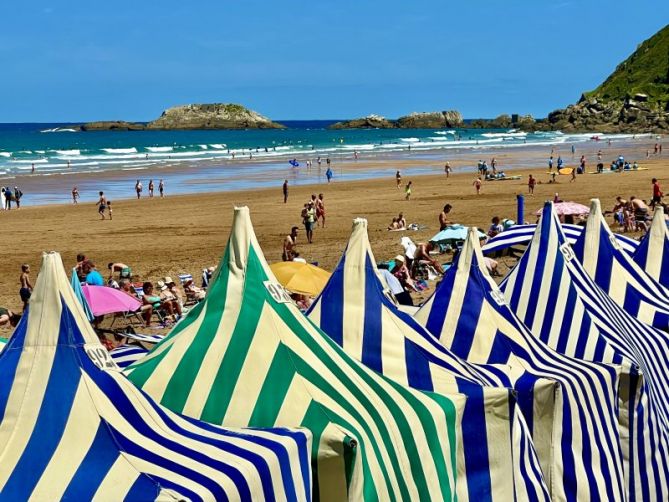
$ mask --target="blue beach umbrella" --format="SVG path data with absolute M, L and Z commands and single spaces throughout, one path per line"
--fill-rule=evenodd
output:
M 80 303 L 84 311 L 86 316 L 89 321 L 94 321 L 94 316 L 90 307 L 83 293 L 82 287 L 76 272 L 76 268 L 72 268 L 71 285 L 76 297 Z
M 450 241 L 464 241 L 467 237 L 469 227 L 464 226 L 459 224 L 448 226 L 448 227 L 438 233 L 430 239 L 430 242 L 439 243 Z M 480 238 L 484 238 L 487 236 L 483 233 L 478 230 L 478 234 Z

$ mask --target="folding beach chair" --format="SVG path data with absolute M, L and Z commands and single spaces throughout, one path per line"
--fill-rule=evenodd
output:
M 186 300 L 183 306 L 191 306 L 195 305 L 199 303 L 200 299 L 197 298 L 190 294 L 186 291 L 185 286 L 186 282 L 194 280 L 191 274 L 179 274 L 179 278 L 181 285 L 184 290 L 185 296 L 186 296 Z
M 158 319 L 160 323 L 164 325 L 168 322 L 167 319 L 167 313 L 161 308 L 154 308 L 153 313 Z M 132 283 L 131 286 L 137 297 L 143 303 L 144 292 L 142 283 Z

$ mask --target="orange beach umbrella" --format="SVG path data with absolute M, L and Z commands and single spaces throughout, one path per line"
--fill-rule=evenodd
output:
M 286 289 L 292 292 L 312 296 L 317 296 L 325 286 L 331 275 L 331 273 L 319 267 L 306 263 L 289 261 L 271 264 L 270 267 L 277 279 Z

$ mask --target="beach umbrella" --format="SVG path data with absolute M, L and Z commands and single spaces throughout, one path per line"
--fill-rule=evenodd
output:
M 94 316 L 88 303 L 83 293 L 81 283 L 76 272 L 76 268 L 72 268 L 71 285 L 76 297 L 79 301 L 89 321 L 94 321 Z
M 439 243 L 449 241 L 464 241 L 467 237 L 469 227 L 464 226 L 459 224 L 449 226 L 435 235 L 430 239 L 430 242 Z M 484 238 L 487 236 L 483 233 L 478 230 L 478 234 L 480 238 Z
M 575 202 L 567 201 L 562 202 L 557 202 L 553 203 L 554 210 L 558 216 L 575 215 L 587 215 L 589 212 L 589 207 Z M 539 217 L 543 212 L 543 208 L 538 210 L 535 214 Z
M 271 264 L 270 267 L 280 284 L 290 291 L 295 293 L 304 294 L 311 296 L 316 296 L 321 292 L 331 275 L 330 273 L 323 269 L 307 263 L 301 262 L 288 261 Z
M 125 312 L 133 312 L 140 308 L 141 302 L 135 298 L 121 291 L 109 287 L 99 286 L 85 285 L 81 288 L 87 302 L 94 316 L 99 316 L 112 313 Z

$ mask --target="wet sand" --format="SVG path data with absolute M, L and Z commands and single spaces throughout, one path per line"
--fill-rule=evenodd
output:
M 39 269 L 41 251 L 56 250 L 62 254 L 66 267 L 73 267 L 77 253 L 83 253 L 95 261 L 105 277 L 107 262 L 120 261 L 131 266 L 137 280 L 157 280 L 163 276 L 188 272 L 199 278 L 203 267 L 217 264 L 227 239 L 234 205 L 248 205 L 259 241 L 269 262 L 280 260 L 282 241 L 293 225 L 299 226 L 298 249 L 304 258 L 330 270 L 335 266 L 348 238 L 353 217 L 366 217 L 369 221 L 370 239 L 377 261 L 389 259 L 401 252 L 400 237 L 408 234 L 416 243 L 427 240 L 438 231 L 438 214 L 446 202 L 453 205 L 451 220 L 487 229 L 493 216 L 516 218 L 516 193 L 527 193 L 527 176 L 531 171 L 539 181 L 533 197 L 526 196 L 526 220 L 534 220 L 533 213 L 558 191 L 561 198 L 587 204 L 592 197 L 599 197 L 605 209 L 610 208 L 616 195 L 651 197 L 651 178 L 657 177 L 665 190 L 669 190 L 669 156 L 645 158 L 646 144 L 639 143 L 632 148 L 615 151 L 631 159 L 636 158 L 649 170 L 622 174 L 580 175 L 574 183 L 569 182 L 570 176 L 558 176 L 557 185 L 549 184 L 544 163 L 549 151 L 539 155 L 520 151 L 505 151 L 503 156 L 497 156 L 501 166 L 538 163 L 535 169 L 519 168 L 510 174 L 523 176 L 520 180 L 484 182 L 481 196 L 477 196 L 472 185 L 476 174 L 459 169 L 458 163 L 471 166 L 480 158 L 490 159 L 490 152 L 477 151 L 455 164 L 456 172 L 447 179 L 445 175 L 418 175 L 420 162 L 412 158 L 382 162 L 375 168 L 387 170 L 387 177 L 375 179 L 291 186 L 287 205 L 283 203 L 280 178 L 273 189 L 211 193 L 136 200 L 114 200 L 114 221 L 100 221 L 94 203 L 23 207 L 18 211 L 0 212 L 2 235 L 0 270 L 0 306 L 20 310 L 21 303 L 18 294 L 21 262 L 31 264 L 34 277 Z M 311 193 L 326 195 L 326 228 L 316 228 L 313 244 L 307 245 L 299 213 Z M 595 167 L 597 149 L 606 147 L 595 142 L 580 150 L 573 161 L 567 145 L 559 151 L 570 166 L 577 162 L 581 151 L 588 157 L 588 171 Z M 417 223 L 428 227 L 418 232 L 387 232 L 387 225 L 401 210 L 409 223 Z M 396 168 L 402 171 L 404 184 L 411 178 L 414 187 L 411 200 L 406 202 L 404 189 L 396 189 L 394 175 Z M 602 160 L 607 164 L 614 157 L 613 152 L 607 152 Z M 0 328 L 3 335 L 8 333 L 7 328 Z

